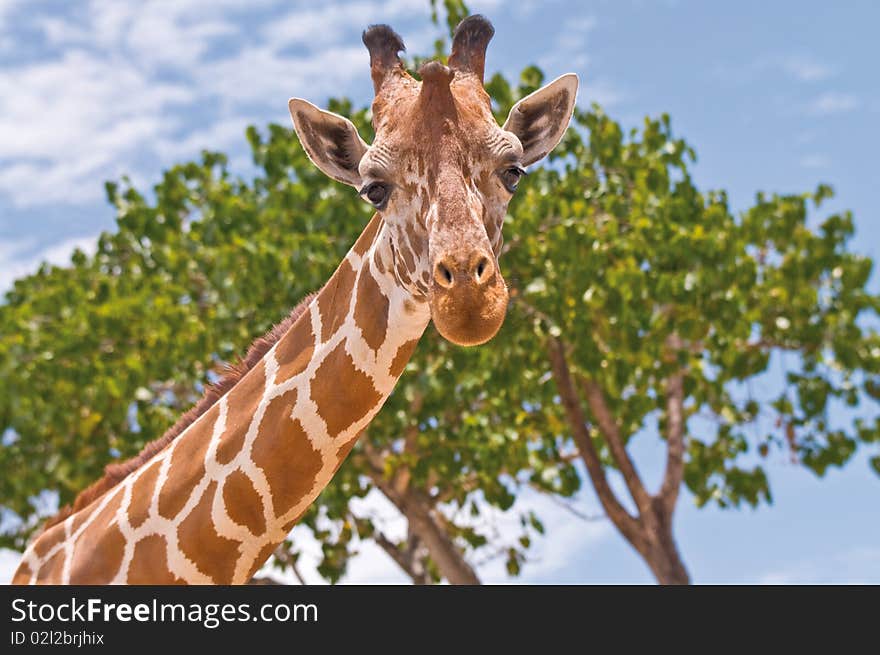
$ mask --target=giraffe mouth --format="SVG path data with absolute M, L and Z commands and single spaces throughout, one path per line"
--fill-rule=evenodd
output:
M 435 283 L 432 287 L 430 302 L 432 319 L 439 333 L 450 342 L 462 346 L 476 346 L 487 342 L 496 335 L 504 321 L 509 298 L 507 287 L 500 273 L 496 272 L 493 276 L 493 280 L 483 285 L 467 284 L 451 289 Z

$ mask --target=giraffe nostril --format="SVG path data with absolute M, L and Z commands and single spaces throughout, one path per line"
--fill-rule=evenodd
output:
M 477 284 L 480 285 L 484 284 L 491 276 L 494 268 L 488 257 L 483 256 L 478 259 L 474 268 L 474 278 Z
M 486 257 L 481 258 L 477 265 L 476 270 L 476 275 L 477 281 L 480 281 L 486 269 L 488 263 Z
M 454 284 L 454 277 L 452 271 L 442 262 L 440 262 L 435 265 L 434 277 L 437 283 L 446 288 L 451 288 Z

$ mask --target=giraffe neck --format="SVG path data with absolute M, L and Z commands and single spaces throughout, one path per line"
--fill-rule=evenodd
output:
M 29 547 L 14 581 L 76 583 L 245 583 L 269 557 L 329 481 L 392 390 L 430 319 L 428 304 L 399 283 L 393 262 L 389 230 L 376 215 L 319 294 L 266 355 L 224 396 L 171 444 L 95 502 L 44 533 Z

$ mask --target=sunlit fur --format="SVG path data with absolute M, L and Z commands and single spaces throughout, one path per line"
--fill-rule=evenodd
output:
M 491 114 L 488 96 L 476 76 L 456 74 L 450 84 L 441 79 L 423 81 L 406 80 L 376 98 L 373 108 L 377 137 L 358 167 L 365 184 L 378 180 L 394 185 L 383 213 L 396 257 L 393 267 L 415 295 L 426 297 L 430 303 L 432 319 L 442 335 L 456 344 L 471 345 L 485 342 L 497 332 L 503 321 L 509 296 L 497 259 L 502 243 L 501 227 L 511 195 L 501 182 L 497 172 L 520 162 L 521 147 L 515 136 L 500 129 Z M 477 283 L 468 270 L 481 258 L 488 260 L 492 273 Z M 435 271 L 439 263 L 445 265 L 455 277 L 451 289 L 439 284 Z
M 350 121 L 296 98 L 290 101 L 291 116 L 304 149 L 319 168 L 333 178 L 359 189 L 378 181 L 392 191 L 354 245 L 322 289 L 252 347 L 242 363 L 160 439 L 148 445 L 137 458 L 115 465 L 30 543 L 13 578 L 14 583 L 87 584 L 244 583 L 262 566 L 326 485 L 394 388 L 430 319 L 448 340 L 461 345 L 480 344 L 495 335 L 503 321 L 509 296 L 498 265 L 502 222 L 511 194 L 499 173 L 533 163 L 556 145 L 568 125 L 578 84 L 575 76 L 564 76 L 517 103 L 503 129 L 496 125 L 482 83 L 486 45 L 493 29 L 482 17 L 468 17 L 456 31 L 449 68 L 436 62 L 421 68 L 423 83 L 408 76 L 397 56 L 403 41 L 384 25 L 365 32 L 376 96 L 373 107 L 376 142 L 367 147 Z
M 532 164 L 556 145 L 567 127 L 574 105 L 577 81 L 573 75 L 564 76 L 516 104 L 504 129 L 496 123 L 483 82 L 486 47 L 494 31 L 490 23 L 479 15 L 465 19 L 455 33 L 448 67 L 437 60 L 422 65 L 417 80 L 407 72 L 397 53 L 404 48 L 401 38 L 387 26 L 371 26 L 363 36 L 371 57 L 371 74 L 375 91 L 371 114 L 376 138 L 368 147 L 350 122 L 299 99 L 291 100 L 290 108 L 297 133 L 312 161 L 327 174 L 364 192 L 379 186 L 389 191 L 375 203 L 384 223 L 374 255 L 377 269 L 393 271 L 399 285 L 411 294 L 415 303 L 427 302 L 437 330 L 450 342 L 467 346 L 485 343 L 499 331 L 507 311 L 508 291 L 497 259 L 502 245 L 502 225 L 513 191 L 501 181 L 505 172 Z

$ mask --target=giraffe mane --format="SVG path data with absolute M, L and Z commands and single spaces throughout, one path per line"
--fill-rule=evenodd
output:
M 58 513 L 47 520 L 37 534 L 42 533 L 85 507 L 114 487 L 167 446 L 201 416 L 209 410 L 219 399 L 233 388 L 246 373 L 252 369 L 292 326 L 305 311 L 316 294 L 312 293 L 308 295 L 296 305 L 289 315 L 276 325 L 264 335 L 256 339 L 249 347 L 244 358 L 233 364 L 228 365 L 224 375 L 220 380 L 208 387 L 200 400 L 185 413 L 160 437 L 146 444 L 138 455 L 121 462 L 113 462 L 105 466 L 103 477 L 93 483 L 77 495 L 73 502 L 61 508 Z

